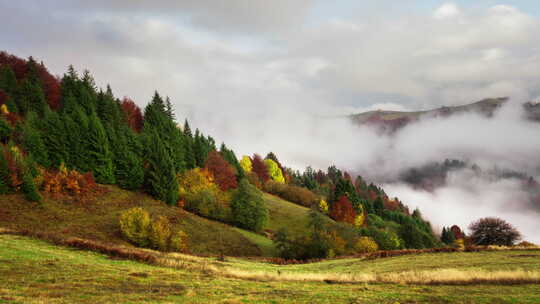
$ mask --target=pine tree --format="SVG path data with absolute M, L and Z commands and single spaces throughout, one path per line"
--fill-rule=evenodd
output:
M 117 184 L 122 188 L 130 190 L 136 190 L 140 188 L 144 181 L 144 171 L 141 158 L 131 150 L 126 134 L 128 132 L 133 132 L 128 128 L 126 126 L 122 133 L 120 134 L 117 148 L 115 152 L 115 175 Z
M 0 67 L 0 89 L 2 89 L 9 96 L 13 98 L 15 95 L 17 88 L 17 79 L 15 74 L 11 68 L 10 66 L 6 65 Z M 10 109 L 11 112 L 17 112 L 16 109 Z
M 376 215 L 382 216 L 384 209 L 384 204 L 382 199 L 379 195 L 375 200 L 373 204 L 373 208 Z
M 88 162 L 89 166 L 92 170 L 97 182 L 104 184 L 114 184 L 114 173 L 112 159 L 112 153 L 110 152 L 108 140 L 104 129 L 99 119 L 94 112 L 89 118 L 89 122 L 87 135 L 89 140 L 87 148 L 88 150 Z
M 32 171 L 37 171 L 34 166 L 33 162 L 30 160 L 26 160 L 22 166 L 22 187 L 21 187 L 26 199 L 32 202 L 40 202 L 42 198 L 38 191 L 37 187 L 33 179 Z
M 36 120 L 38 119 L 36 114 L 34 112 L 30 112 L 27 116 L 26 121 L 22 127 L 21 138 L 22 145 L 25 149 L 33 158 L 37 163 L 44 167 L 49 167 L 50 165 L 49 157 L 47 149 L 41 135 L 41 132 L 35 127 L 37 124 Z
M 47 148 L 47 152 L 52 166 L 59 167 L 61 163 L 65 162 L 67 158 L 67 146 L 65 137 L 67 132 L 66 132 L 64 124 L 58 113 L 53 111 L 48 111 L 45 116 L 43 123 L 43 129 L 46 130 L 43 134 L 43 142 Z
M 0 146 L 0 194 L 7 194 L 11 191 L 10 186 L 10 174 L 7 161 L 5 157 L 5 150 L 4 146 Z
M 145 187 L 150 194 L 157 199 L 165 202 L 170 205 L 176 204 L 179 198 L 179 191 L 173 162 L 164 144 L 159 137 L 156 130 L 150 129 L 145 129 L 146 153 Z
M 17 95 L 19 103 L 18 108 L 20 114 L 24 115 L 28 112 L 32 111 L 36 112 L 39 116 L 43 116 L 48 106 L 42 89 L 38 82 L 33 82 L 27 79 L 25 79 L 21 84 L 18 91 Z

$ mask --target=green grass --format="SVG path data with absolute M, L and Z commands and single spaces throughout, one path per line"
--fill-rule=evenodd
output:
M 307 282 L 251 281 L 226 278 L 203 272 L 152 266 L 131 261 L 117 260 L 95 253 L 54 246 L 42 241 L 16 236 L 0 235 L 0 303 L 487 303 L 540 303 L 540 285 L 522 285 L 508 286 L 486 285 L 456 286 L 436 286 L 385 284 L 329 284 L 321 282 Z M 483 267 L 483 260 L 490 262 L 491 266 L 506 267 L 508 259 L 520 259 L 511 255 L 526 255 L 520 252 L 491 252 L 487 253 L 469 253 L 462 255 L 429 254 L 417 256 L 421 269 L 441 266 L 444 260 L 462 261 L 464 267 Z M 306 265 L 294 265 L 281 267 L 244 260 L 235 259 L 229 262 L 237 267 L 241 264 L 255 266 L 315 271 L 327 271 L 330 263 L 336 263 L 330 270 L 342 264 L 342 268 L 356 260 L 338 260 Z M 356 261 L 363 267 L 382 272 L 404 267 L 410 269 L 416 265 L 411 263 L 410 256 L 370 261 Z M 524 261 L 518 267 L 531 264 L 537 270 L 539 257 L 521 257 Z
M 276 232 L 281 228 L 286 228 L 292 235 L 303 235 L 307 234 L 308 217 L 309 209 L 305 207 L 286 201 L 276 196 L 264 193 L 263 197 L 270 214 L 269 220 L 266 226 L 266 229 Z

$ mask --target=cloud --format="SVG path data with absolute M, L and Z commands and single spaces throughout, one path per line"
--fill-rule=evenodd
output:
M 447 19 L 454 18 L 460 15 L 461 11 L 458 6 L 454 3 L 445 3 L 434 12 L 433 17 L 437 19 Z
M 428 14 L 409 14 L 404 11 L 394 11 L 391 15 L 369 14 L 360 9 L 341 15 L 320 15 L 315 22 L 311 13 L 315 1 L 216 1 L 57 1 L 0 1 L 0 18 L 4 25 L 0 37 L 5 49 L 20 56 L 34 56 L 44 61 L 54 73 L 62 74 L 70 63 L 79 69 L 89 68 L 102 88 L 109 82 L 117 96 L 131 96 L 142 106 L 150 100 L 154 90 L 171 97 L 179 120 L 189 118 L 192 125 L 226 143 L 240 154 L 275 152 L 285 164 L 299 169 L 311 164 L 322 169 L 333 163 L 343 168 L 350 168 L 375 181 L 394 181 L 402 169 L 448 158 L 465 158 L 487 167 L 498 165 L 535 173 L 537 168 L 530 163 L 540 152 L 536 127 L 519 119 L 518 106 L 510 106 L 492 120 L 466 114 L 446 120 L 432 120 L 409 126 L 394 137 L 381 136 L 368 128 L 358 128 L 335 115 L 375 109 L 422 109 L 465 103 L 489 97 L 510 96 L 516 101 L 525 101 L 540 94 L 539 20 L 515 7 L 499 5 L 476 11 L 449 3 Z M 469 191 L 457 184 L 434 195 L 401 190 L 405 202 L 411 205 L 440 200 L 448 189 L 449 197 L 446 205 L 449 209 L 453 201 L 490 201 L 480 188 L 491 189 L 498 186 L 516 190 L 507 184 L 482 185 L 477 191 Z M 436 224 L 447 225 L 456 222 L 455 218 L 438 219 L 434 214 Z M 459 205 L 460 214 L 465 214 L 468 205 Z M 504 201 L 500 196 L 493 201 Z
M 449 180 L 449 184 L 432 192 L 411 189 L 409 186 L 401 184 L 387 184 L 383 187 L 389 195 L 398 197 L 409 204 L 411 208 L 419 208 L 425 217 L 431 221 L 439 232 L 445 226 L 457 225 L 466 230 L 471 222 L 484 217 L 500 217 L 515 226 L 523 235 L 524 239 L 536 243 L 540 243 L 540 238 L 537 233 L 540 228 L 540 223 L 538 219 L 540 213 L 536 210 L 531 209 L 528 203 L 528 198 L 522 189 L 519 180 L 502 180 L 490 182 L 484 179 L 476 177 L 469 172 L 460 171 L 453 174 Z

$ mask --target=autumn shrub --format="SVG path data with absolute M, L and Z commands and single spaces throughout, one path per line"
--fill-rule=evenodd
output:
M 368 237 L 360 237 L 356 243 L 355 244 L 355 251 L 359 253 L 369 253 L 374 252 L 378 250 L 378 246 L 377 244 L 372 238 Z
M 58 170 L 44 170 L 40 188 L 44 191 L 53 194 L 78 195 L 90 191 L 96 188 L 97 184 L 95 182 L 92 172 L 90 172 L 83 174 L 75 170 L 68 170 L 63 163 Z
M 301 187 L 289 184 L 284 184 L 271 180 L 270 180 L 265 183 L 264 190 L 269 193 L 273 194 L 282 198 L 285 200 L 307 207 L 311 207 L 313 204 L 317 204 L 320 202 L 320 198 L 314 193 L 306 188 Z
M 180 197 L 185 209 L 201 216 L 227 222 L 231 220 L 230 199 L 230 192 L 221 191 L 219 187 L 214 183 L 214 179 L 211 173 L 205 169 L 196 168 L 189 170 L 178 176 Z
M 263 187 L 263 186 L 257 174 L 254 172 L 248 171 L 250 172 L 246 172 L 246 177 L 249 182 L 249 183 L 253 185 L 259 189 L 262 189 Z
M 122 213 L 120 217 L 120 228 L 124 236 L 131 242 L 141 247 L 146 247 L 150 245 L 150 241 L 149 236 L 150 232 L 151 224 L 150 214 L 141 208 L 137 207 L 128 210 Z
M 171 235 L 171 229 L 169 220 L 163 216 L 159 216 L 151 223 L 149 231 L 149 240 L 152 247 L 159 250 L 164 251 L 168 249 L 169 242 Z
M 170 245 L 170 250 L 178 252 L 187 252 L 189 247 L 188 240 L 188 236 L 185 232 L 181 231 L 176 231 L 171 235 L 170 242 L 169 247 Z
M 370 227 L 366 228 L 360 228 L 360 235 L 369 237 L 373 239 L 378 245 L 379 249 L 384 250 L 395 250 L 403 248 L 403 242 L 395 232 L 389 230 L 374 228 L 376 227 Z
M 188 252 L 188 238 L 187 234 L 180 230 L 174 231 L 171 226 L 170 222 L 165 216 L 158 216 L 152 219 L 149 213 L 140 207 L 136 207 L 123 212 L 120 217 L 120 229 L 125 238 L 137 246 L 155 249 L 163 251 L 171 251 Z

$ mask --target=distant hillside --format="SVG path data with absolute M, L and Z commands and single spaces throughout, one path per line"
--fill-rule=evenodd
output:
M 456 106 L 445 106 L 436 109 L 412 112 L 394 111 L 381 111 L 383 110 L 372 111 L 356 114 L 350 116 L 353 121 L 359 125 L 369 125 L 377 127 L 380 131 L 392 133 L 412 122 L 414 122 L 424 118 L 443 117 L 447 117 L 458 114 L 465 113 L 478 113 L 487 117 L 491 117 L 495 111 L 508 101 L 508 97 L 503 97 L 501 98 L 491 98 L 482 100 L 471 104 Z

